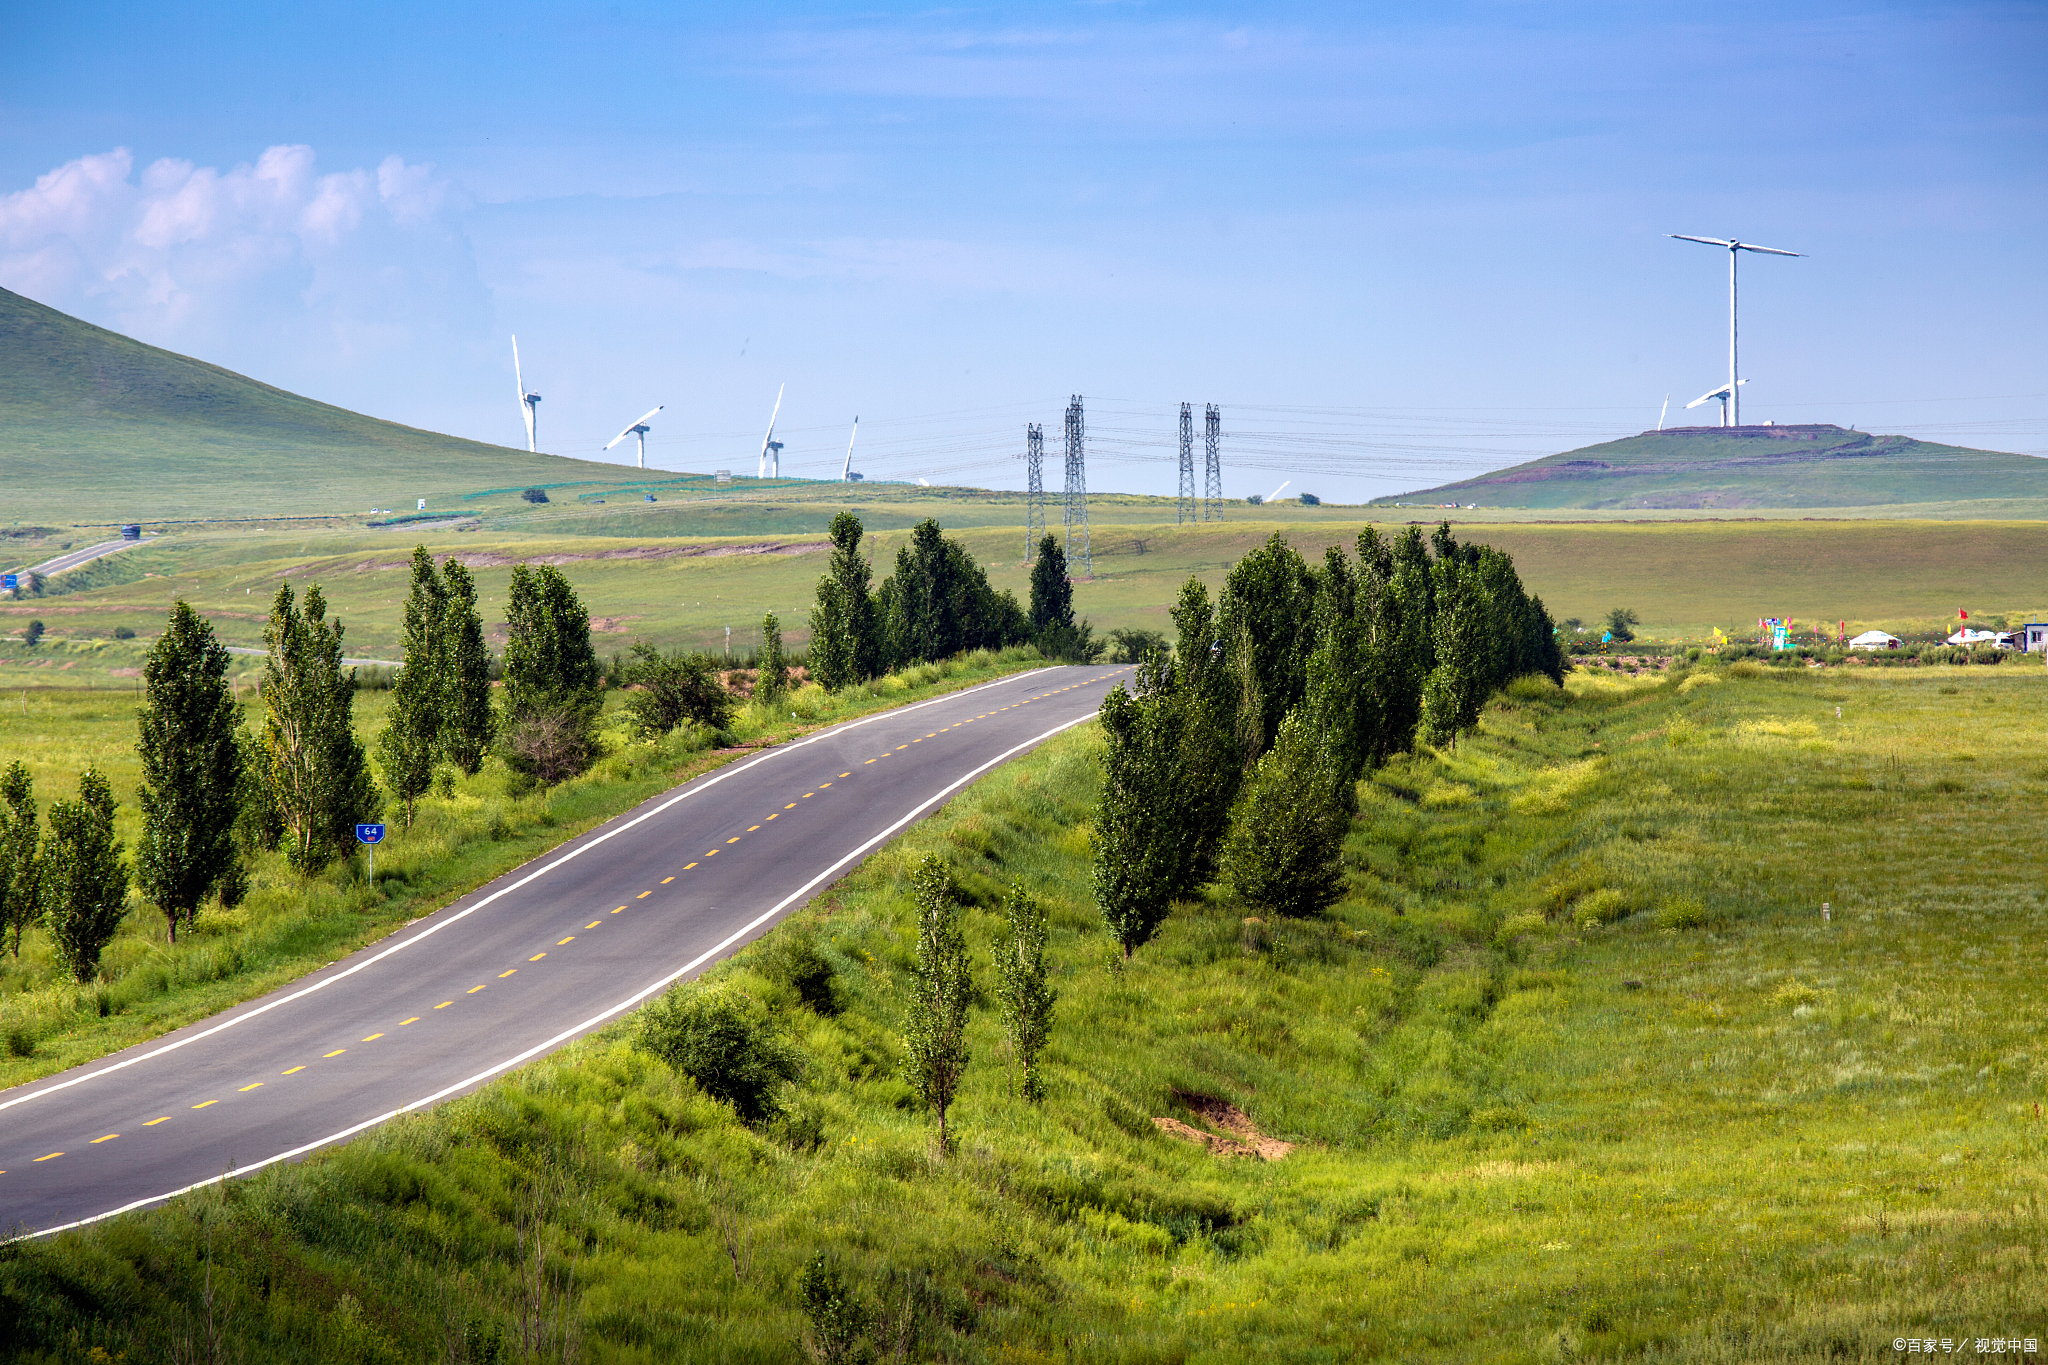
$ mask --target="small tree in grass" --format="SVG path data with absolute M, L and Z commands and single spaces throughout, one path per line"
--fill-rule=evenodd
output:
M 927 853 L 912 873 L 912 889 L 919 908 L 919 926 L 912 988 L 904 1027 L 906 1050 L 905 1075 L 917 1099 L 937 1116 L 936 1153 L 942 1158 L 950 1149 L 948 1116 L 969 1060 L 965 1034 L 972 983 L 966 942 L 948 870 L 940 859 Z
M 597 733 L 603 672 L 591 644 L 589 614 L 564 575 L 553 565 L 513 567 L 507 597 L 508 640 L 504 663 L 504 689 L 506 705 L 505 755 L 518 787 L 549 786 L 586 770 L 603 752 Z
M 687 720 L 720 730 L 729 722 L 735 704 L 732 695 L 723 687 L 711 665 L 700 656 L 687 653 L 664 655 L 651 642 L 638 641 L 631 649 L 635 661 L 626 673 L 628 683 L 638 688 L 627 700 L 627 709 L 641 738 L 655 738 L 668 733 Z
M 173 943 L 180 920 L 190 924 L 200 903 L 219 887 L 232 896 L 240 886 L 234 832 L 240 806 L 243 754 L 238 738 L 240 714 L 226 680 L 229 657 L 205 620 L 181 599 L 175 603 L 163 634 L 153 643 L 143 669 L 146 704 L 138 713 L 142 781 L 137 794 L 144 822 L 135 867 L 141 892 L 166 916 L 168 937 Z
M 15 759 L 0 778 L 0 799 L 7 807 L 0 819 L 0 931 L 11 931 L 13 955 L 18 959 L 23 930 L 38 920 L 42 913 L 42 868 L 40 830 L 32 777 L 24 762 Z
M 772 611 L 764 616 L 762 626 L 762 643 L 757 672 L 754 694 L 756 701 L 771 702 L 783 695 L 789 688 L 789 669 L 784 655 L 782 637 L 777 616 Z
M 97 970 L 101 952 L 117 930 L 124 913 L 131 874 L 113 832 L 114 802 L 106 777 L 90 767 L 81 775 L 79 799 L 53 802 L 49 817 L 51 831 L 43 866 L 44 914 L 60 960 L 81 984 L 90 981 Z
M 778 1108 L 778 1091 L 803 1075 L 803 1054 L 784 1038 L 752 996 L 729 986 L 691 986 L 675 988 L 642 1012 L 640 1044 L 695 1081 L 709 1096 L 732 1105 L 743 1122 L 758 1123 L 774 1116 Z
M 342 666 L 342 623 L 326 621 L 326 603 L 317 585 L 308 588 L 301 607 L 288 584 L 279 587 L 264 635 L 269 651 L 262 688 L 265 717 L 263 744 L 265 775 L 291 867 L 309 877 L 354 850 L 353 825 L 376 818 L 383 804 L 353 722 L 354 670 Z
M 1342 897 L 1346 882 L 1341 862 L 1342 841 L 1356 804 L 1355 786 L 1343 777 L 1338 759 L 1321 743 L 1304 711 L 1297 709 L 1286 716 L 1275 744 L 1255 765 L 1239 794 L 1221 858 L 1224 877 L 1243 904 L 1260 911 L 1287 916 L 1314 916 Z
M 1057 994 L 1049 985 L 1046 960 L 1047 918 L 1043 907 L 1025 893 L 1021 880 L 1013 883 L 1003 905 L 1005 924 L 996 955 L 999 1000 L 1010 1050 L 1021 1072 L 1020 1094 L 1032 1102 L 1042 1098 L 1044 1082 L 1037 1062 L 1048 1038 Z
M 816 1365 L 847 1365 L 865 1359 L 871 1314 L 865 1302 L 843 1276 L 826 1251 L 820 1249 L 806 1262 L 801 1281 L 801 1292 L 808 1325 L 803 1342 Z

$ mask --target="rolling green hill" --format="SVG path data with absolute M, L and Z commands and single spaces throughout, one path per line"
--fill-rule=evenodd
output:
M 209 517 L 362 514 L 370 506 L 410 509 L 423 496 L 432 508 L 457 506 L 461 494 L 485 488 L 621 478 L 621 467 L 519 451 L 406 427 L 301 397 L 211 364 L 155 348 L 0 289 L 0 454 L 9 520 L 93 523 Z
M 2022 455 L 1975 450 L 1818 424 L 1791 426 L 1698 427 L 1655 431 L 1543 458 L 1475 478 L 1382 500 L 1380 504 L 1461 502 L 1482 506 L 1542 509 L 1723 509 L 1773 507 L 1860 507 L 1989 499 L 2027 499 L 2048 496 L 2048 461 Z

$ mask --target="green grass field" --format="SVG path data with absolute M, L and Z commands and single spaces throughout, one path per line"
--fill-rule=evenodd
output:
M 770 536 L 666 538 L 559 534 L 552 528 L 369 532 L 346 528 L 250 531 L 193 530 L 167 535 L 53 581 L 53 596 L 0 604 L 0 690 L 38 686 L 130 687 L 145 643 L 181 594 L 212 618 L 225 642 L 257 649 L 270 599 L 280 582 L 318 583 L 348 627 L 346 648 L 360 658 L 396 658 L 409 550 L 416 542 L 475 562 L 488 623 L 517 559 L 559 561 L 595 617 L 600 651 L 623 651 L 643 635 L 663 645 L 723 650 L 727 625 L 737 650 L 753 645 L 763 612 L 775 610 L 793 644 L 807 639 L 809 611 L 825 559 L 822 515 Z M 2048 610 L 2048 521 L 1798 521 L 1548 524 L 1460 522 L 1458 535 L 1505 548 L 1556 617 L 1595 621 L 1616 605 L 1633 607 L 1655 639 L 1707 640 L 1713 627 L 1751 632 L 1761 616 L 1789 617 L 1798 625 L 1923 635 L 1954 629 L 1956 609 L 2018 623 Z M 1099 521 L 1092 530 L 1095 576 L 1076 583 L 1075 606 L 1100 629 L 1166 626 L 1166 606 L 1191 572 L 1218 586 L 1230 565 L 1277 529 L 1313 559 L 1330 543 L 1351 544 L 1362 519 L 1325 508 L 1196 526 Z M 948 521 L 1001 587 L 1029 596 L 1020 527 Z M 907 534 L 901 527 L 872 533 L 879 581 Z M 31 652 L 17 635 L 32 618 L 44 621 L 52 641 Z M 964 503 L 928 509 L 940 516 L 988 511 Z M 138 632 L 138 642 L 112 639 L 120 627 Z M 243 676 L 252 679 L 261 661 L 249 658 Z
M 2046 1337 L 2042 1006 L 2030 947 L 2048 927 L 2039 675 L 1999 669 L 1781 673 L 1740 666 L 1642 684 L 1576 674 L 1564 695 L 1523 685 L 1452 753 L 1401 760 L 1369 782 L 1348 849 L 1351 895 L 1317 921 L 1251 925 L 1223 898 L 1183 907 L 1125 973 L 1114 973 L 1087 894 L 1087 815 L 1096 777 L 1093 729 L 1075 732 L 978 785 L 777 934 L 813 932 L 836 970 L 837 1011 L 801 1007 L 755 949 L 719 974 L 770 1002 L 810 1059 L 800 1103 L 823 1123 L 820 1143 L 745 1127 L 614 1029 L 467 1099 L 305 1163 L 88 1232 L 17 1248 L 0 1266 L 0 1308 L 18 1359 L 161 1358 L 208 1345 L 207 1308 L 221 1347 L 249 1361 L 485 1359 L 527 1319 L 562 1326 L 585 1361 L 801 1360 L 798 1270 L 814 1250 L 830 1250 L 858 1294 L 921 1339 L 908 1358 L 974 1361 L 1893 1360 L 1899 1340 Z M 956 1157 L 936 1165 L 896 1070 L 901 987 L 914 920 L 904 878 L 924 851 L 953 866 L 984 975 L 999 887 L 1020 877 L 1050 906 L 1060 1000 L 1044 1106 L 1010 1099 L 994 1020 L 979 1010 Z M 1274 1161 L 1212 1155 L 1154 1120 L 1211 1133 L 1218 1100 L 1294 1150 Z M 537 1241 L 546 1263 L 538 1296 L 509 1263 Z

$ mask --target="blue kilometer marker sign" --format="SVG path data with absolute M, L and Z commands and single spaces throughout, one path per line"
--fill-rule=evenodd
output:
M 369 847 L 368 886 L 373 889 L 374 885 L 374 846 L 383 840 L 386 826 L 381 823 L 358 823 L 355 827 L 355 833 L 359 842 Z

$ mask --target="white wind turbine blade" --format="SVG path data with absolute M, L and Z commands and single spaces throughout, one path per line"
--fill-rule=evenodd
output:
M 528 438 L 530 451 L 535 448 L 534 411 L 532 406 L 527 400 L 527 395 L 524 388 L 516 337 L 515 333 L 512 337 L 512 343 L 515 365 L 515 385 L 517 390 L 523 421 Z
M 779 409 L 786 387 L 786 383 L 778 388 L 778 394 L 764 438 L 762 449 L 762 459 L 766 457 L 768 445 L 772 440 L 776 421 L 779 416 Z
M 1668 412 L 1670 394 L 1668 392 L 1660 410 L 1660 416 L 1658 426 L 1658 430 L 1663 430 Z
M 1285 481 L 1262 501 L 1269 503 L 1276 499 L 1285 488 L 1291 484 L 1291 479 Z
M 1730 391 L 1729 386 L 1725 383 L 1712 390 L 1684 406 L 1689 410 L 1710 402 L 1727 398 Z
M 609 450 L 634 433 L 637 428 L 647 423 L 651 418 L 664 409 L 665 405 L 658 405 L 630 424 L 602 449 Z
M 856 414 L 842 471 L 842 482 L 846 481 L 850 473 L 850 467 L 851 457 L 858 432 L 858 417 Z
M 1666 234 L 1671 238 L 1696 242 L 1729 248 L 1739 245 L 1731 239 L 1717 239 L 1681 234 Z
M 1741 243 L 1734 243 L 1736 249 L 1765 254 L 1773 254 L 1797 257 L 1805 254 L 1791 251 Z

